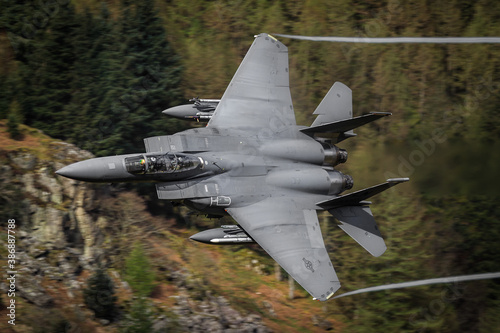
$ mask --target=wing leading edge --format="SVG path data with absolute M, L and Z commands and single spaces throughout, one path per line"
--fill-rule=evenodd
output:
M 263 33 L 257 36 L 227 88 L 218 105 L 208 125 L 213 127 L 240 128 L 244 127 L 257 128 L 269 130 L 273 133 L 277 133 L 288 128 L 296 123 L 289 86 L 288 61 L 288 51 L 286 46 L 271 36 Z
M 246 207 L 226 209 L 229 213 L 245 231 L 249 235 L 303 287 L 315 298 L 322 301 L 329 299 L 341 286 L 325 247 L 318 220 L 316 210 L 304 210 L 300 208 L 291 199 L 283 200 L 276 198 L 268 198 L 268 199 Z

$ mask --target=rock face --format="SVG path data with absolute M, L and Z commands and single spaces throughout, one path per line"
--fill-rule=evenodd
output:
M 55 175 L 54 171 L 67 164 L 83 159 L 93 157 L 93 155 L 72 145 L 60 142 L 50 142 L 50 151 L 54 154 L 41 159 L 35 152 L 20 150 L 1 155 L 2 174 L 0 176 L 2 189 L 8 189 L 23 199 L 18 205 L 18 211 L 13 212 L 16 223 L 16 267 L 19 273 L 16 285 L 17 295 L 38 307 L 49 307 L 53 305 L 53 299 L 42 285 L 43 279 L 62 282 L 71 290 L 80 288 L 76 278 L 82 270 L 82 263 L 94 262 L 94 248 L 100 245 L 98 240 L 100 232 L 94 225 L 96 221 L 90 217 L 87 211 L 95 208 L 90 205 L 83 208 L 85 199 L 94 196 L 94 188 Z
M 51 159 L 42 159 L 26 151 L 8 153 L 7 167 L 15 171 L 14 175 L 4 180 L 18 187 L 25 196 L 23 203 L 25 209 L 22 217 L 17 222 L 20 227 L 41 242 L 46 244 L 55 249 L 63 249 L 67 247 L 74 247 L 80 249 L 88 259 L 93 259 L 94 252 L 93 247 L 99 245 L 96 240 L 98 232 L 93 226 L 94 222 L 87 212 L 94 208 L 91 204 L 84 207 L 87 198 L 94 196 L 94 191 L 91 186 L 80 184 L 72 180 L 55 175 L 54 171 L 65 165 L 82 159 L 94 157 L 93 155 L 72 145 L 60 142 L 53 142 L 50 147 L 54 154 Z
M 239 332 L 264 333 L 270 331 L 263 324 L 260 316 L 255 314 L 251 314 L 244 316 L 232 308 L 224 297 L 209 297 L 200 302 L 191 301 L 184 295 L 177 297 L 177 303 L 174 309 L 174 313 L 176 313 L 182 326 L 187 328 L 191 332 Z

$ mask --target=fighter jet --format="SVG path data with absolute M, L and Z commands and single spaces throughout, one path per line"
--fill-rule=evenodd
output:
M 57 171 L 58 175 L 89 182 L 155 182 L 158 198 L 181 203 L 201 212 L 214 216 L 230 215 L 238 224 L 200 232 L 190 239 L 212 244 L 230 244 L 248 242 L 256 242 L 315 299 L 326 302 L 341 286 L 325 246 L 316 212 L 326 210 L 338 219 L 340 227 L 372 255 L 379 256 L 385 252 L 386 246 L 369 207 L 369 198 L 409 178 L 390 179 L 379 185 L 346 194 L 342 192 L 353 188 L 353 178 L 337 170 L 336 166 L 347 161 L 347 152 L 335 145 L 355 135 L 352 129 L 391 114 L 380 112 L 354 117 L 352 111 L 352 91 L 345 85 L 336 81 L 314 112 L 317 117 L 310 127 L 297 126 L 289 86 L 288 48 L 271 35 L 263 33 L 257 36 L 222 97 L 206 127 L 190 129 L 173 135 L 144 138 L 146 152 L 142 153 L 96 158 L 72 164 Z

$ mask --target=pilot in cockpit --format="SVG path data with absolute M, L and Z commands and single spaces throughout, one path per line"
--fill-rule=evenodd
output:
M 156 162 L 156 158 L 153 156 L 151 156 L 149 166 L 149 171 L 152 172 L 156 171 L 157 169 Z

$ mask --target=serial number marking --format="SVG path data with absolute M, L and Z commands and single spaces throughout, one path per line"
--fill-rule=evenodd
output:
M 8 303 L 7 310 L 8 310 L 7 317 L 9 318 L 8 323 L 15 326 L 16 314 L 15 294 L 16 288 L 16 277 L 17 271 L 15 270 L 16 264 L 16 240 L 15 233 L 16 223 L 15 219 L 8 219 L 7 230 L 7 244 L 8 258 L 7 263 L 9 270 L 7 270 L 7 280 L 9 289 L 8 290 L 7 295 L 10 299 Z

